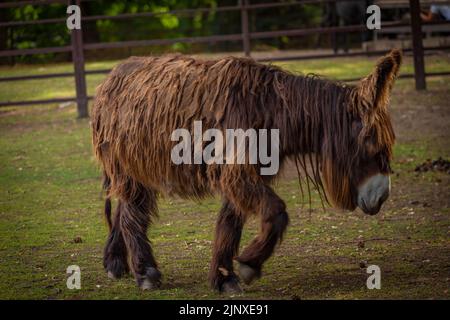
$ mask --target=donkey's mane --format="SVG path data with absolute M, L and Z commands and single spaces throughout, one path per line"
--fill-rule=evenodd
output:
M 219 189 L 242 178 L 232 166 L 208 165 L 192 165 L 174 166 L 170 159 L 170 151 L 174 143 L 170 141 L 171 132 L 178 128 L 192 129 L 194 120 L 203 120 L 203 129 L 214 128 L 271 129 L 280 129 L 280 160 L 290 157 L 296 163 L 299 176 L 304 178 L 316 188 L 326 199 L 324 184 L 333 203 L 344 208 L 350 207 L 350 189 L 348 178 L 357 155 L 368 136 L 374 137 L 373 153 L 384 151 L 391 157 L 394 137 L 386 107 L 387 95 L 376 98 L 368 86 L 353 86 L 312 75 L 297 75 L 283 70 L 276 66 L 260 64 L 250 59 L 230 57 L 218 60 L 202 60 L 179 55 L 160 57 L 133 57 L 118 65 L 98 88 L 95 106 L 92 114 L 93 142 L 96 155 L 103 164 L 106 173 L 111 179 L 111 194 L 120 195 L 133 189 L 130 180 L 159 189 L 169 189 L 181 195 L 198 198 L 208 193 L 213 189 Z M 248 177 L 258 181 L 272 178 L 259 176 L 253 166 L 243 165 Z M 355 140 L 353 124 L 354 119 L 360 119 L 363 125 L 359 138 Z M 369 112 L 370 105 L 376 99 L 383 99 L 383 106 Z M 364 80 L 371 85 L 375 80 L 369 77 Z

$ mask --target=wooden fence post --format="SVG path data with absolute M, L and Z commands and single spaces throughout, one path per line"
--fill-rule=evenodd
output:
M 241 9 L 241 24 L 243 43 L 243 48 L 245 55 L 245 56 L 250 57 L 251 52 L 250 45 L 249 27 L 248 10 L 246 7 L 249 3 L 248 0 L 239 0 L 239 5 Z
M 84 53 L 83 48 L 83 44 L 82 25 L 80 30 L 74 29 L 71 31 L 72 53 L 72 58 L 74 66 L 75 77 L 76 91 L 76 96 L 78 115 L 79 118 L 84 118 L 88 116 L 88 102 L 86 86 Z M 72 5 L 76 5 L 80 6 L 80 0 L 71 0 L 68 2 Z
M 422 38 L 422 23 L 420 15 L 420 5 L 419 0 L 410 0 L 411 21 L 412 35 L 413 44 L 414 66 L 414 70 L 416 90 L 426 90 L 426 79 L 424 61 L 424 52 Z

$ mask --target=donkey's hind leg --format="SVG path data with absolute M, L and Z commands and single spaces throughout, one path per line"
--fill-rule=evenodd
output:
M 268 186 L 262 184 L 253 188 L 252 192 L 248 194 L 248 188 L 242 189 L 241 195 L 235 199 L 240 202 L 243 207 L 247 207 L 247 210 L 255 210 L 260 217 L 261 221 L 261 226 L 259 234 L 243 251 L 236 259 L 239 263 L 239 276 L 247 285 L 255 279 L 260 277 L 263 263 L 271 256 L 277 243 L 280 241 L 289 221 L 286 211 L 286 207 L 284 201 Z
M 115 215 L 114 220 L 111 226 L 111 230 L 104 251 L 104 258 L 103 263 L 109 277 L 114 279 L 119 278 L 130 271 L 129 270 L 127 259 L 127 251 L 120 226 L 121 202 L 119 201 L 116 211 Z
M 160 284 L 161 274 L 157 268 L 157 264 L 153 256 L 151 246 L 146 234 L 152 215 L 156 215 L 157 208 L 156 201 L 156 195 L 154 191 L 146 188 L 139 184 L 131 197 L 123 202 L 120 218 L 120 224 L 125 244 L 130 256 L 130 266 L 135 276 L 138 286 L 145 290 L 157 288 Z
M 213 250 L 213 255 L 211 264 L 209 277 L 211 285 L 214 289 L 223 292 L 237 293 L 242 291 L 239 285 L 238 279 L 233 270 L 233 258 L 237 255 L 244 221 L 243 215 L 227 200 L 225 200 L 220 211 L 217 221 L 215 235 Z

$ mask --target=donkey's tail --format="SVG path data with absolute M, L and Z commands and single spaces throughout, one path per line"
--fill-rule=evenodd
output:
M 111 213 L 112 211 L 111 196 L 110 198 L 109 193 L 111 182 L 111 181 L 105 171 L 103 174 L 103 188 L 106 193 L 105 205 L 104 210 L 105 217 L 110 231 L 111 231 L 112 227 Z

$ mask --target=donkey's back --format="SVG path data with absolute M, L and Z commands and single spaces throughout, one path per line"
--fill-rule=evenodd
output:
M 246 129 L 264 125 L 271 116 L 268 110 L 256 110 L 264 91 L 267 95 L 267 84 L 271 82 L 275 74 L 279 69 L 256 63 L 251 60 L 231 57 L 218 60 L 200 60 L 180 55 L 161 57 L 132 57 L 115 67 L 105 80 L 97 89 L 96 98 L 92 114 L 93 142 L 95 153 L 110 180 L 110 193 L 120 197 L 126 197 L 128 193 L 134 193 L 133 186 L 139 183 L 161 192 L 189 197 L 201 197 L 223 187 L 220 180 L 224 172 L 228 170 L 214 165 L 175 165 L 171 160 L 171 151 L 176 143 L 170 139 L 173 132 L 178 129 L 183 128 L 193 133 L 194 120 L 202 121 L 203 129 L 218 129 L 223 132 L 229 127 Z

